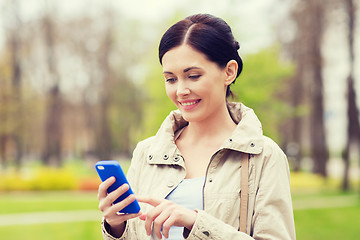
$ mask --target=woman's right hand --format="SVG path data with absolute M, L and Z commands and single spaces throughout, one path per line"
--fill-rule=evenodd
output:
M 124 222 L 132 218 L 140 216 L 141 212 L 134 214 L 119 214 L 118 212 L 120 211 L 134 201 L 135 201 L 135 196 L 132 194 L 130 195 L 122 201 L 114 205 L 113 206 L 113 202 L 120 196 L 126 192 L 129 188 L 129 184 L 124 184 L 114 191 L 108 194 L 107 190 L 115 181 L 115 177 L 110 177 L 105 181 L 100 184 L 98 190 L 99 208 L 102 212 L 105 220 L 110 226 L 110 234 L 116 237 L 121 237 L 125 229 L 125 224 Z

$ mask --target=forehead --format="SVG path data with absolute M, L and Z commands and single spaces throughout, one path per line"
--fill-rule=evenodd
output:
M 208 60 L 206 56 L 202 53 L 194 49 L 188 45 L 181 45 L 179 46 L 174 48 L 165 53 L 163 57 L 162 62 L 164 72 L 168 71 L 172 72 L 176 70 L 182 70 L 191 67 L 196 67 L 205 68 L 214 65 L 214 63 Z

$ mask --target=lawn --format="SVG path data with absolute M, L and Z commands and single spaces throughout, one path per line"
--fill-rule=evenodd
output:
M 91 222 L 63 223 L 49 224 L 29 225 L 0 227 L 0 239 L 5 240 L 66 240 L 97 240 L 102 239 L 101 231 L 100 226 L 100 222 L 96 222 Z
M 360 230 L 359 225 L 360 205 L 350 207 L 330 208 L 321 209 L 301 210 L 296 210 L 294 213 L 296 227 L 297 239 L 302 240 L 318 240 L 324 239 L 328 240 L 347 239 L 359 239 Z
M 0 214 L 15 213 L 39 212 L 54 211 L 82 210 L 86 210 L 97 209 L 98 205 L 97 192 L 93 192 L 61 191 L 40 191 L 38 192 L 0 192 Z
M 87 210 L 98 210 L 98 201 L 96 197 L 97 193 L 95 192 L 57 191 L 50 191 L 48 192 L 6 192 L 0 193 L 0 214 L 21 213 L 56 211 Z M 42 240 L 44 239 L 61 240 L 65 239 L 70 240 L 79 240 L 83 239 L 90 240 L 96 240 L 101 239 L 101 235 L 100 224 L 101 218 L 97 221 L 75 222 L 63 223 L 65 222 L 55 223 L 36 224 L 9 226 L 0 226 L 0 239 L 9 240 L 18 240 L 22 239 L 33 240 Z
M 356 194 L 345 194 L 334 192 L 326 192 L 324 193 L 308 193 L 294 194 L 294 207 L 300 209 L 294 211 L 295 220 L 297 235 L 297 239 L 313 240 L 326 239 L 357 239 L 360 233 L 358 220 L 360 215 L 360 204 Z M 88 210 L 96 210 L 98 206 L 98 202 L 96 198 L 96 192 L 91 192 L 62 191 L 54 192 L 0 193 L 0 214 L 53 211 Z M 49 239 L 56 240 L 60 239 L 75 240 L 96 240 L 101 239 L 100 220 L 94 221 L 63 223 L 54 223 L 8 226 L 0 227 L 0 238 L 6 240 L 42 240 Z M 330 208 L 322 208 L 316 209 L 302 208 L 298 205 L 307 202 L 325 202 L 338 201 L 338 199 L 344 199 L 349 206 Z

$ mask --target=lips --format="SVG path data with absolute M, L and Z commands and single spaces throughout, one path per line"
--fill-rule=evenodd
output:
M 196 107 L 201 100 L 202 99 L 197 99 L 199 100 L 195 100 L 179 101 L 179 102 L 182 108 L 183 109 L 189 111 L 187 110 L 191 110 Z

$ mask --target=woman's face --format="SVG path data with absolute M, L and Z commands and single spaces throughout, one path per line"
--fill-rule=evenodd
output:
M 173 101 L 176 106 L 181 112 L 185 120 L 190 121 L 201 121 L 216 115 L 222 107 L 226 106 L 226 87 L 234 80 L 228 81 L 229 76 L 226 66 L 223 70 L 215 63 L 207 59 L 203 53 L 195 50 L 188 45 L 182 45 L 168 51 L 163 57 L 162 62 L 163 68 L 163 72 L 165 79 L 165 86 L 168 97 Z

